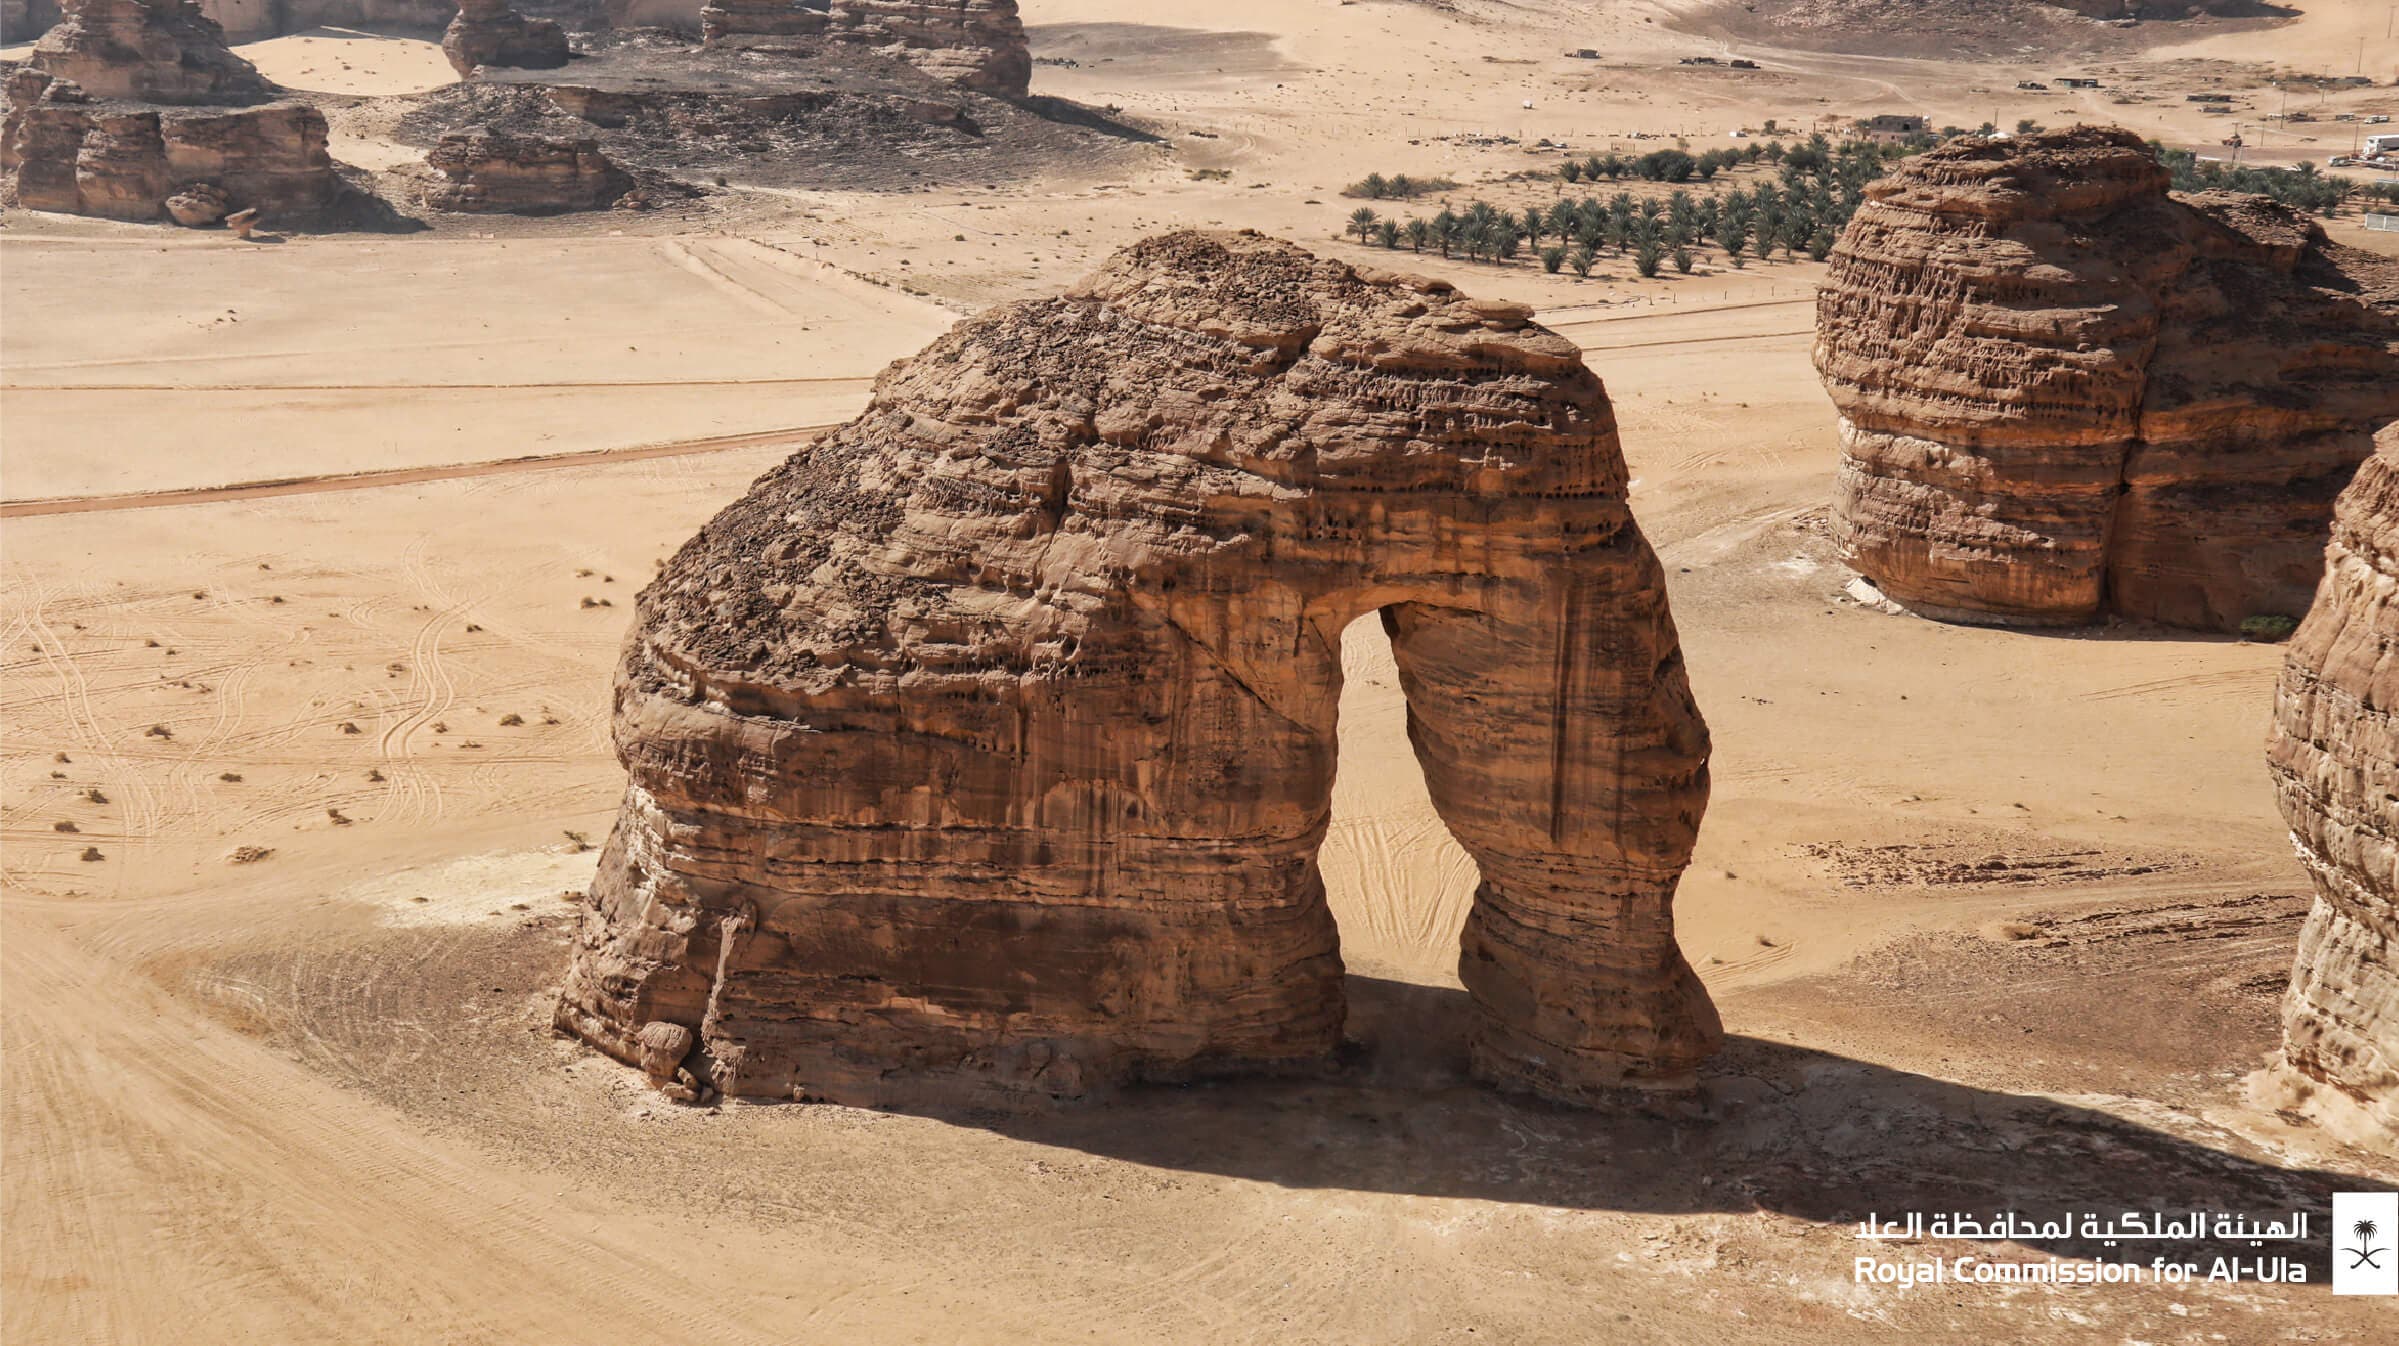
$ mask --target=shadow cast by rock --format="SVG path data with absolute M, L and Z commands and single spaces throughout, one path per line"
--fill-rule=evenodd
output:
M 1732 1037 L 1694 1101 L 1629 1102 L 1617 1111 L 1577 1111 L 1501 1094 L 1468 1079 L 1465 1037 L 1470 1008 L 1463 991 L 1351 976 L 1351 1059 L 1328 1079 L 1136 1088 L 1103 1105 L 1034 1116 L 950 1116 L 944 1119 L 1026 1141 L 1168 1169 L 1224 1175 L 1291 1188 L 1364 1191 L 1658 1214 L 1767 1212 L 1837 1226 L 1910 1212 L 2016 1213 L 2029 1219 L 2195 1209 L 2268 1218 L 2305 1210 L 2322 1220 L 2333 1189 L 2381 1185 L 2361 1175 L 2281 1167 L 2239 1154 L 2229 1133 L 2199 1141 L 2049 1098 L 1990 1091 L 1762 1038 Z M 2025 1251 L 2100 1261 L 2199 1260 L 2260 1251 L 2208 1242 L 2146 1242 L 2113 1248 L 2078 1238 Z M 2308 1261 L 2311 1284 L 2327 1278 L 2323 1240 L 2264 1249 Z

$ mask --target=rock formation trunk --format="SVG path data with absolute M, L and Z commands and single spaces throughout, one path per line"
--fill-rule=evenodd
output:
M 2316 899 L 2302 932 L 2284 1012 L 2283 1063 L 2390 1134 L 2399 1137 L 2399 910 L 2399 785 L 2399 597 L 2399 427 L 2393 427 L 2339 500 L 2320 595 L 2292 640 L 2276 698 L 2276 726 L 2268 757 L 2296 850 L 2315 883 Z
M 2298 615 L 2313 593 L 2333 497 L 2368 450 L 2373 430 L 2399 415 L 2399 264 L 2328 241 L 2304 216 L 2257 196 L 2170 196 L 2167 171 L 2130 132 L 2082 128 L 2008 141 L 1965 138 L 1907 161 L 1875 185 L 1834 252 L 1819 300 L 1816 363 L 1840 412 L 1843 453 L 1836 490 L 1835 536 L 1847 560 L 1892 597 L 1930 616 L 2068 626 L 2111 613 L 2188 627 L 2232 629 L 2251 616 Z
M 771 472 L 685 546 L 644 594 L 616 687 L 616 735 L 631 783 L 579 932 L 558 1023 L 628 1062 L 654 1022 L 690 1027 L 692 1080 L 730 1094 L 895 1105 L 1037 1103 L 1137 1081 L 1319 1066 L 1339 1044 L 1342 964 L 1315 859 L 1330 813 L 1341 630 L 1358 614 L 1381 611 L 1398 653 L 1416 747 L 1440 811 L 1484 869 L 1460 967 L 1478 1009 L 1475 1066 L 1486 1079 L 1574 1101 L 1623 1085 L 1680 1086 L 1719 1038 L 1713 1009 L 1674 943 L 1669 905 L 1706 801 L 1706 731 L 1690 698 L 1658 563 L 1626 510 L 1624 470 L 1605 393 L 1570 343 L 1531 324 L 1523 307 L 1462 299 L 1442 282 L 1354 271 L 1258 236 L 1181 233 L 1135 245 L 1065 297 L 995 309 L 885 373 L 867 413 Z

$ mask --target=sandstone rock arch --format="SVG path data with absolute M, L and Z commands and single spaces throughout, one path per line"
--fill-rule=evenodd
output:
M 2081 127 L 2013 140 L 1962 138 L 1905 162 L 1876 184 L 1835 250 L 1818 302 L 1816 364 L 1840 413 L 1843 451 L 1832 524 L 1845 559 L 1895 599 L 1930 616 L 2031 625 L 2078 625 L 2110 613 L 2191 628 L 2232 630 L 2250 616 L 2299 616 L 2315 591 L 2333 499 L 2368 452 L 2375 429 L 2399 416 L 2399 264 L 2331 241 L 2304 215 L 2257 196 L 2169 193 L 2169 175 L 2139 138 L 2122 129 Z
M 1720 1037 L 1712 1006 L 1675 944 L 1669 906 L 1706 802 L 1706 731 L 1689 693 L 1658 563 L 1625 506 L 1625 473 L 1605 392 L 1572 347 L 1513 305 L 1465 300 L 1443 282 L 1360 272 L 1255 235 L 1181 233 L 1135 245 L 1066 296 L 996 309 L 886 372 L 865 415 L 769 473 L 684 547 L 644 595 L 616 685 L 616 733 L 629 791 L 583 919 L 557 1016 L 561 1027 L 630 1062 L 649 1023 L 689 1026 L 692 1076 L 732 1094 L 882 1104 L 1030 1102 L 1083 1095 L 1123 1082 L 1314 1067 L 1341 1041 L 1342 964 L 1314 858 L 1329 816 L 1341 629 L 1379 610 L 1397 651 L 1414 744 L 1441 814 L 1483 870 L 1460 964 L 1478 1011 L 1474 1066 L 1485 1079 L 1573 1101 L 1619 1086 L 1681 1085 Z

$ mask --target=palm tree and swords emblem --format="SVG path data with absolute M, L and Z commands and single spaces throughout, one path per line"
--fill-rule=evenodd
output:
M 2350 1253 L 2354 1259 L 2348 1266 L 2353 1270 L 2363 1267 L 2382 1268 L 2378 1258 L 2390 1249 L 2376 1246 L 2374 1240 L 2380 1231 L 2376 1220 L 2362 1219 L 2352 1223 L 2352 1233 L 2357 1241 L 2357 1246 L 2343 1251 Z

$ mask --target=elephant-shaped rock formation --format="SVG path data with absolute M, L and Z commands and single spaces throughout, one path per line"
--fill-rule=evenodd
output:
M 1343 628 L 1376 611 L 1394 644 L 1414 745 L 1439 812 L 1481 868 L 1460 965 L 1477 1012 L 1472 1065 L 1484 1079 L 1564 1100 L 1685 1085 L 1721 1036 L 1709 999 L 1675 944 L 1670 904 L 1707 800 L 1707 732 L 1690 695 L 1658 561 L 1631 516 L 1610 402 L 1575 348 L 1513 304 L 1474 301 L 1438 281 L 1361 271 L 1252 234 L 1179 232 L 1133 245 L 1064 296 L 1002 306 L 883 374 L 867 412 L 772 470 L 680 550 L 643 594 L 615 687 L 615 735 L 630 784 L 577 934 L 557 1023 L 625 1062 L 640 1062 L 659 1022 L 691 1029 L 685 1074 L 728 1095 L 900 1106 L 1033 1106 L 1134 1082 L 1320 1067 L 1342 1040 L 1343 968 L 1315 857 L 1329 820 Z
M 2399 972 L 2393 952 L 2399 941 L 2399 689 L 2399 461 L 2399 427 L 2391 428 L 2338 501 L 2323 583 L 2314 606 L 2292 639 L 2276 697 L 2276 727 L 2268 757 L 2296 850 L 2314 880 L 2316 899 L 2304 927 L 2284 1011 L 2283 1065 L 2346 1102 L 2387 1134 L 2399 1136 Z
M 2301 614 L 2314 591 L 2333 499 L 2369 450 L 2375 430 L 2399 415 L 2399 264 L 2331 241 L 2303 215 L 2259 196 L 2169 193 L 2169 173 L 2131 132 L 2086 127 L 2010 140 L 1963 138 L 1906 161 L 1874 185 L 1835 250 L 1818 302 L 1815 362 L 1840 413 L 1843 449 L 1833 527 L 1845 559 L 1897 601 L 1934 617 L 2033 625 L 2079 625 L 2108 613 L 2198 629 L 2234 629 L 2251 617 Z

